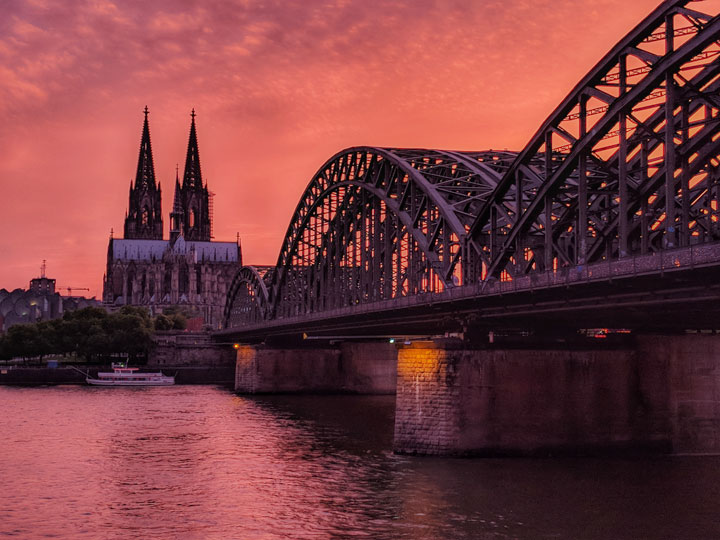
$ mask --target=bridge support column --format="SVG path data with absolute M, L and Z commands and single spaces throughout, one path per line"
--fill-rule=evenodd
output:
M 431 342 L 416 342 L 411 345 L 399 347 L 394 442 L 394 450 L 399 453 L 434 455 L 454 454 L 460 452 L 461 438 L 460 382 L 457 377 L 466 353 L 457 347 Z
M 655 357 L 640 358 L 632 348 L 616 350 L 468 349 L 459 342 L 417 342 L 398 351 L 398 382 L 394 448 L 396 452 L 435 455 L 501 455 L 548 454 L 619 450 L 634 448 L 670 450 L 666 378 L 662 373 L 666 360 Z
M 250 345 L 241 345 L 237 351 L 236 359 L 235 382 L 234 388 L 236 392 L 252 394 L 258 392 L 261 382 L 258 360 L 258 348 Z
M 639 341 L 638 354 L 645 358 L 666 365 L 666 378 L 664 382 L 668 393 L 668 408 L 673 452 L 681 454 L 720 454 L 720 335 L 706 334 L 692 334 L 690 335 L 641 337 Z
M 346 393 L 369 394 L 394 394 L 396 385 L 396 347 L 390 343 L 343 343 L 332 346 L 314 347 L 272 347 L 264 345 L 241 345 L 237 351 L 236 364 L 235 389 L 238 393 Z

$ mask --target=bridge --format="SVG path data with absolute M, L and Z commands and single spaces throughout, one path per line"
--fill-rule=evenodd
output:
M 289 346 L 319 358 L 339 342 L 354 342 L 355 364 L 394 354 L 378 348 L 396 338 L 398 411 L 396 449 L 424 453 L 535 450 L 548 447 L 612 445 L 616 443 L 669 444 L 675 449 L 720 451 L 720 414 L 693 413 L 679 419 L 677 411 L 701 400 L 720 410 L 720 390 L 698 397 L 704 384 L 720 388 L 720 346 L 709 334 L 720 327 L 720 67 L 720 16 L 699 11 L 691 0 L 665 0 L 597 63 L 548 117 L 522 151 L 478 151 L 353 147 L 332 155 L 311 179 L 291 218 L 275 267 L 242 267 L 233 282 L 226 302 L 224 328 L 216 336 L 240 342 L 238 388 L 256 392 L 280 388 L 259 384 L 260 356 Z M 710 379 L 701 379 L 697 365 L 713 361 Z M 595 421 L 573 416 L 572 409 L 584 409 Z M 357 352 L 362 338 L 374 348 L 371 353 Z M 580 392 L 577 377 L 596 380 Z M 719 352 L 699 361 L 697 350 Z M 512 365 L 517 369 L 512 375 L 496 375 Z M 524 347 L 525 357 L 507 351 Z M 606 418 L 597 407 L 610 407 Z M 553 377 L 567 377 L 558 386 Z

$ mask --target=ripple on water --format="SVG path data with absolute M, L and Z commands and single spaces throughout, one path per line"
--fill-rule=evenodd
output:
M 0 388 L 1 423 L 0 458 L 0 536 L 27 538 L 178 538 L 311 539 L 360 538 L 397 539 L 614 538 L 720 538 L 716 519 L 720 497 L 720 459 L 588 460 L 445 460 L 392 455 L 394 397 L 322 396 L 282 396 L 248 399 L 215 387 L 179 386 L 153 389 L 102 389 L 78 387 L 32 388 Z

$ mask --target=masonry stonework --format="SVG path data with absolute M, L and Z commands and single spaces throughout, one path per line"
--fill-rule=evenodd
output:
M 458 340 L 425 341 L 397 347 L 379 343 L 346 343 L 336 347 L 275 349 L 267 346 L 242 346 L 237 350 L 235 389 L 241 393 L 396 393 L 394 450 L 399 453 L 434 455 L 542 455 L 628 451 L 674 452 L 691 454 L 720 453 L 720 335 L 679 335 L 675 336 L 638 336 L 620 347 L 586 346 L 582 348 L 471 349 Z
M 160 367 L 170 366 L 175 367 L 183 366 L 224 367 L 234 367 L 235 350 L 230 345 L 217 345 L 208 333 L 174 332 L 158 332 L 153 339 L 154 343 L 148 359 L 148 364 Z
M 649 361 L 665 365 L 667 379 L 663 381 L 668 395 L 667 404 L 670 435 L 672 439 L 673 452 L 681 454 L 720 454 L 720 336 L 716 335 L 695 334 L 682 336 L 654 336 L 650 338 L 644 338 L 639 341 L 639 353 Z
M 126 305 L 145 306 L 153 315 L 176 306 L 181 306 L 192 316 L 202 317 L 206 325 L 213 330 L 221 328 L 228 289 L 242 264 L 239 236 L 235 242 L 215 242 L 212 234 L 211 193 L 202 179 L 195 121 L 195 114 L 193 109 L 186 160 L 182 183 L 176 173 L 175 192 L 168 240 L 163 240 L 162 202 L 160 182 L 156 182 L 150 138 L 147 106 L 146 109 L 135 181 L 130 183 L 128 210 L 126 214 L 123 238 L 113 238 L 112 232 L 108 246 L 106 271 L 103 281 L 103 301 L 110 310 Z
M 384 343 L 344 344 L 340 346 L 317 348 L 275 348 L 262 345 L 242 345 L 237 349 L 236 362 L 236 383 L 235 388 L 238 393 L 342 393 L 395 394 L 396 350 L 394 346 Z
M 449 342 L 423 342 L 400 348 L 398 355 L 398 382 L 394 448 L 397 452 L 434 455 L 463 454 L 544 454 L 638 450 L 683 453 L 720 453 L 720 336 L 685 335 L 679 336 L 639 336 L 635 345 L 614 349 L 601 348 L 576 350 L 492 349 L 468 350 L 461 344 Z
M 259 382 L 259 378 L 257 362 L 257 355 L 258 351 L 256 347 L 248 345 L 240 345 L 236 352 L 235 391 L 241 393 L 253 394 L 258 392 Z
M 422 342 L 398 349 L 397 383 L 394 450 L 399 453 L 438 454 L 450 454 L 455 453 L 460 442 L 460 410 L 458 406 L 460 398 L 460 388 L 458 384 L 458 368 L 467 353 L 459 349 L 450 349 L 431 342 Z

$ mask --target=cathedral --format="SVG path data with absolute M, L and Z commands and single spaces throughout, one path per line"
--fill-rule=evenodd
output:
M 156 180 L 151 147 L 147 107 L 146 107 L 135 181 L 130 183 L 128 210 L 126 214 L 122 239 L 110 237 L 107 256 L 107 267 L 104 279 L 103 302 L 109 307 L 127 305 L 145 306 L 154 314 L 172 306 L 184 307 L 192 314 L 203 318 L 205 324 L 212 328 L 220 328 L 228 287 L 243 262 L 238 242 L 212 242 L 212 195 L 202 181 L 194 109 L 191 115 L 190 132 L 182 183 L 176 172 L 173 208 L 170 214 L 170 233 L 168 241 L 163 239 L 163 220 L 161 202 L 161 185 Z

